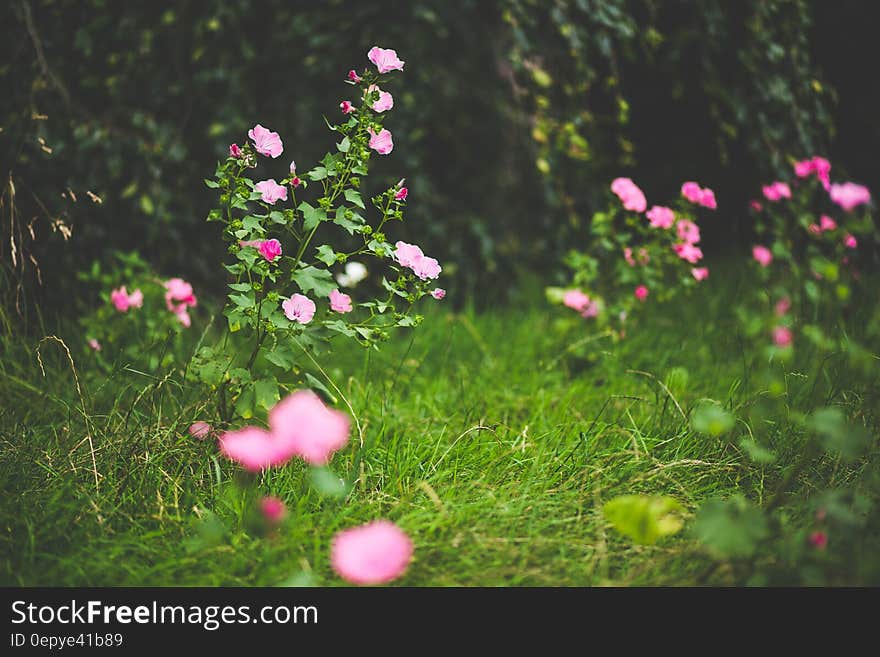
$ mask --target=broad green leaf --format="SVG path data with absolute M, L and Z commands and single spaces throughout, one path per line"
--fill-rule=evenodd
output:
M 716 403 L 708 402 L 704 402 L 695 408 L 691 415 L 691 425 L 694 430 L 700 433 L 716 437 L 728 432 L 733 428 L 735 420 L 732 415 Z
M 293 278 L 303 293 L 314 292 L 317 297 L 327 297 L 337 286 L 329 271 L 324 269 L 320 269 L 313 266 L 308 266 L 298 270 L 293 274 Z
M 684 508 L 673 498 L 665 496 L 626 495 L 613 498 L 602 507 L 605 518 L 620 532 L 637 544 L 652 545 L 664 537 L 676 534 L 683 525 L 682 513 Z
M 256 405 L 266 410 L 270 410 L 280 398 L 277 381 L 273 378 L 263 378 L 254 382 L 254 393 Z
M 326 213 L 323 209 L 314 207 L 304 201 L 297 207 L 303 213 L 304 221 L 304 227 L 306 231 L 310 231 L 314 228 L 321 222 L 326 220 Z
M 345 190 L 344 195 L 347 201 L 357 206 L 362 209 L 366 209 L 364 204 L 360 193 L 356 190 L 350 188 Z
M 317 258 L 322 262 L 328 266 L 335 264 L 337 260 L 335 252 L 331 246 L 324 244 L 317 247 Z
M 243 388 L 236 401 L 235 406 L 235 411 L 237 415 L 244 419 L 249 419 L 253 417 L 255 405 L 255 397 L 253 385 L 248 385 Z
M 710 500 L 703 505 L 698 512 L 694 524 L 694 533 L 710 550 L 722 557 L 749 557 L 756 551 L 759 545 L 769 534 L 766 518 L 760 509 L 754 507 L 741 496 L 736 496 L 728 500 Z

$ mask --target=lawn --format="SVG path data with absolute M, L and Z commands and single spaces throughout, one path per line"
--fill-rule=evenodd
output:
M 779 507 L 785 523 L 809 525 L 810 496 L 821 489 L 852 485 L 870 503 L 877 499 L 877 439 L 873 437 L 869 456 L 850 465 L 828 455 L 792 471 L 809 439 L 785 423 L 758 428 L 741 419 L 725 436 L 711 437 L 692 430 L 689 415 L 696 402 L 712 398 L 739 417 L 763 394 L 744 367 L 730 301 L 745 282 L 735 267 L 727 267 L 685 302 L 659 307 L 633 333 L 617 344 L 584 328 L 576 335 L 559 327 L 559 309 L 545 304 L 539 286 L 526 283 L 507 307 L 456 312 L 438 304 L 419 329 L 399 334 L 379 353 L 342 343 L 326 374 L 344 394 L 358 418 L 351 445 L 336 456 L 330 466 L 351 488 L 324 472 L 310 473 L 301 462 L 264 474 L 255 489 L 239 486 L 245 474 L 219 456 L 214 440 L 195 441 L 186 431 L 194 420 L 210 418 L 207 400 L 174 369 L 158 377 L 117 364 L 110 376 L 93 371 L 74 327 L 58 327 L 58 334 L 72 348 L 76 377 L 62 345 L 52 340 L 41 342 L 43 377 L 34 351 L 39 338 L 6 336 L 0 374 L 0 478 L 5 495 L 0 510 L 0 581 L 6 585 L 335 585 L 343 582 L 329 568 L 329 544 L 337 530 L 381 517 L 392 519 L 410 535 L 417 549 L 402 585 L 636 585 L 765 582 L 756 573 L 786 560 L 784 552 L 732 563 L 715 557 L 693 538 L 692 513 L 706 500 L 740 494 L 760 505 Z M 844 366 L 828 363 L 790 366 L 787 395 L 792 411 L 834 404 L 873 430 L 877 425 L 877 376 L 870 388 L 850 389 Z M 636 545 L 609 526 L 601 506 L 616 496 L 633 493 L 674 496 L 685 508 L 685 530 L 654 545 Z M 877 583 L 878 522 L 876 510 L 868 511 L 855 562 L 835 566 L 831 583 Z M 290 510 L 284 524 L 267 534 L 251 515 L 256 490 L 281 496 Z M 736 440 L 756 434 L 776 458 L 765 466 L 753 464 Z

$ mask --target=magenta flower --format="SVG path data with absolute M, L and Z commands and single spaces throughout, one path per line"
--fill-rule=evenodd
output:
M 752 199 L 749 204 L 750 209 L 756 212 L 760 212 L 763 208 L 762 204 L 757 200 Z
M 143 304 L 143 293 L 138 289 L 130 294 L 127 293 L 126 286 L 122 286 L 111 291 L 110 300 L 118 312 L 126 312 L 131 308 L 140 308 Z
M 700 241 L 700 234 L 698 226 L 694 223 L 688 220 L 679 220 L 676 226 L 678 237 L 686 243 L 695 244 Z
M 287 187 L 278 184 L 273 178 L 255 183 L 254 189 L 260 193 L 263 202 L 273 205 L 279 200 L 287 201 Z
M 341 292 L 337 289 L 334 289 L 329 295 L 330 305 L 332 310 L 339 313 L 347 313 L 352 311 L 352 301 L 350 296 Z
M 345 100 L 340 103 L 340 109 L 343 114 L 349 114 L 355 111 L 353 104 L 349 100 Z
M 819 224 L 821 231 L 831 231 L 837 229 L 837 224 L 835 220 L 827 215 L 820 216 L 820 224 Z
M 374 111 L 378 113 L 384 112 L 393 108 L 393 96 L 388 92 L 383 91 L 376 85 L 370 85 L 365 93 L 368 95 L 374 91 L 378 91 L 379 97 L 371 106 Z
M 673 210 L 667 207 L 654 205 L 645 215 L 649 219 L 651 227 L 656 228 L 667 229 L 673 226 L 675 218 Z
M 644 302 L 647 298 L 649 294 L 648 288 L 644 285 L 639 285 L 634 292 L 635 297 L 641 302 Z
M 87 342 L 88 346 L 94 351 L 101 351 L 102 347 L 99 341 L 94 338 L 90 338 Z
M 589 305 L 591 301 L 588 295 L 587 295 L 578 289 L 573 289 L 565 292 L 563 296 L 563 304 L 568 307 L 578 312 L 583 312 L 585 308 Z
M 391 49 L 385 49 L 375 46 L 368 51 L 367 56 L 370 61 L 377 67 L 379 73 L 382 74 L 396 70 L 402 70 L 405 62 L 399 59 L 395 50 Z
M 412 542 L 403 530 L 387 520 L 380 520 L 339 532 L 333 539 L 331 550 L 331 563 L 334 570 L 344 579 L 355 584 L 366 585 L 387 583 L 403 575 L 411 561 L 414 549 Z
M 704 267 L 700 268 L 699 267 L 695 268 L 692 268 L 691 271 L 693 278 L 698 281 L 703 281 L 709 277 L 709 269 Z
M 691 181 L 689 181 L 682 184 L 681 190 L 681 194 L 685 199 L 694 204 L 699 204 L 702 199 L 702 190 L 698 183 Z
M 353 69 L 348 72 L 347 76 L 347 80 L 354 83 L 360 83 L 363 79 Z
M 237 158 L 242 158 L 242 152 L 240 148 L 237 144 L 238 143 L 234 143 L 229 146 L 229 153 L 230 157 Z
M 440 288 L 436 288 L 429 294 L 436 300 L 442 300 L 446 295 L 445 289 Z
M 753 258 L 763 267 L 767 267 L 772 263 L 773 259 L 771 251 L 764 246 L 760 245 L 753 246 L 752 252 Z
M 392 151 L 394 146 L 391 132 L 386 129 L 382 129 L 378 134 L 369 129 L 368 131 L 371 136 L 369 142 L 369 147 L 377 152 L 381 155 L 387 155 Z
M 290 183 L 293 188 L 296 188 L 300 186 L 302 182 L 297 176 L 294 176 L 291 181 Z
M 698 204 L 709 209 L 717 209 L 717 204 L 714 192 L 712 189 L 706 188 L 701 189 L 701 196 Z
M 790 298 L 786 296 L 779 299 L 774 307 L 774 312 L 776 316 L 781 317 L 787 314 L 791 306 L 791 302 Z
M 871 202 L 871 196 L 869 191 L 866 187 L 850 182 L 844 183 L 835 183 L 830 185 L 829 193 L 831 200 L 845 210 L 850 211 L 856 207 L 863 204 L 867 204 Z
M 784 326 L 776 326 L 773 331 L 773 340 L 775 345 L 782 348 L 789 347 L 792 343 L 792 333 L 790 329 Z
M 310 390 L 300 390 L 289 395 L 273 407 L 269 414 L 269 425 L 273 439 L 280 445 L 283 451 L 298 455 L 308 463 L 314 465 L 323 465 L 328 463 L 333 454 L 347 444 L 349 438 L 350 424 L 348 417 L 345 413 L 326 407 L 319 397 Z
M 286 317 L 290 320 L 302 324 L 308 324 L 312 319 L 316 311 L 316 306 L 314 302 L 304 295 L 298 293 L 293 295 L 288 299 L 282 302 L 282 308 Z
M 630 179 L 620 177 L 611 182 L 611 190 L 620 200 L 624 208 L 630 211 L 641 213 L 645 211 L 647 204 L 644 194 L 640 188 Z
M 407 267 L 413 267 L 416 258 L 423 257 L 423 253 L 419 246 L 406 243 L 402 241 L 398 241 L 395 245 L 395 250 L 391 256 L 402 266 Z
M 268 157 L 277 158 L 283 151 L 283 145 L 278 133 L 271 131 L 258 124 L 248 132 L 248 135 L 253 142 L 256 150 L 260 154 Z
M 791 191 L 789 185 L 786 183 L 777 181 L 762 187 L 762 193 L 766 199 L 772 202 L 776 202 L 784 198 L 789 199 L 791 198 Z
M 259 501 L 260 510 L 263 516 L 268 523 L 272 525 L 279 524 L 285 517 L 287 510 L 285 504 L 280 498 L 273 496 L 265 496 Z
M 219 439 L 220 451 L 225 457 L 238 463 L 246 470 L 253 472 L 258 472 L 265 469 L 282 465 L 288 461 L 294 456 L 294 452 L 274 438 L 270 432 L 257 427 L 246 427 L 239 430 L 224 433 Z
M 180 278 L 173 278 L 164 282 L 166 306 L 168 310 L 177 315 L 183 315 L 188 307 L 193 307 L 197 305 L 197 300 L 193 292 L 192 285 Z M 179 317 L 181 322 L 188 327 L 189 324 Z
M 857 241 L 856 237 L 851 234 L 847 234 L 844 239 L 844 244 L 847 248 L 852 249 L 856 249 L 858 245 L 858 241 Z
M 188 431 L 191 436 L 197 439 L 202 440 L 206 439 L 212 433 L 212 428 L 209 423 L 202 421 L 197 421 L 190 425 Z
M 701 249 L 693 244 L 685 242 L 673 245 L 673 249 L 680 258 L 692 264 L 695 264 L 701 260 L 703 256 Z
M 258 250 L 265 260 L 270 262 L 282 254 L 282 250 L 280 242 L 276 239 L 263 240 L 259 243 Z
M 814 174 L 826 190 L 829 189 L 831 164 L 827 159 L 816 156 L 810 158 L 812 159 L 795 162 L 794 168 L 795 175 L 800 178 L 804 178 Z
M 395 200 L 402 201 L 406 201 L 408 194 L 408 188 L 403 187 L 396 192 L 394 196 Z
M 815 548 L 819 550 L 826 550 L 828 540 L 827 535 L 824 531 L 818 530 L 810 534 L 808 541 Z

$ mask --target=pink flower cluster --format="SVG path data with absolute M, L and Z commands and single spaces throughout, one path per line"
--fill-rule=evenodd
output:
M 143 294 L 139 288 L 130 294 L 127 293 L 126 286 L 122 286 L 111 291 L 110 300 L 118 312 L 126 312 L 131 308 L 141 308 L 143 304 Z
M 563 304 L 579 313 L 585 318 L 593 318 L 597 316 L 599 311 L 597 303 L 579 289 L 573 289 L 565 292 L 563 296 Z
M 395 250 L 392 255 L 395 260 L 402 266 L 410 268 L 414 272 L 416 276 L 422 280 L 436 279 L 440 275 L 442 268 L 436 259 L 424 255 L 420 247 L 400 241 L 395 243 Z
M 197 300 L 193 292 L 192 285 L 180 278 L 173 278 L 168 280 L 164 284 L 166 290 L 165 295 L 166 307 L 176 316 L 178 320 L 183 326 L 188 327 L 191 325 L 191 319 L 187 309 L 197 305 Z
M 681 195 L 691 203 L 710 209 L 717 209 L 717 204 L 713 189 L 708 188 L 702 188 L 698 183 L 691 181 L 687 181 L 682 184 L 681 191 Z
M 787 183 L 777 181 L 762 187 L 762 192 L 767 201 L 776 202 L 784 198 L 789 200 L 791 197 L 791 189 Z
M 830 176 L 831 164 L 827 159 L 817 156 L 813 156 L 812 158 L 794 163 L 794 169 L 795 175 L 800 178 L 805 178 L 815 174 L 818 179 L 827 191 L 830 186 Z
M 703 257 L 702 251 L 696 244 L 700 241 L 701 237 L 699 230 L 696 224 L 688 220 L 679 220 L 676 225 L 677 235 L 681 241 L 673 245 L 673 249 L 680 258 L 692 264 L 699 262 Z
M 631 211 L 640 213 L 645 211 L 647 204 L 645 196 L 641 189 L 629 178 L 620 177 L 613 180 L 610 189 L 621 201 L 625 209 Z
M 325 465 L 333 454 L 348 443 L 350 423 L 346 414 L 326 406 L 315 393 L 309 390 L 301 390 L 291 394 L 276 404 L 269 413 L 269 430 L 251 426 L 222 434 L 219 439 L 220 452 L 229 459 L 238 463 L 248 471 L 257 472 L 269 468 L 282 466 L 296 456 L 313 465 Z

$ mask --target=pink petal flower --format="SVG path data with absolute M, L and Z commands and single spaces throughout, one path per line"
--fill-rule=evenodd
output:
M 749 204 L 750 209 L 751 209 L 756 212 L 760 212 L 763 208 L 762 204 L 757 200 L 751 200 Z
M 399 241 L 395 245 L 395 250 L 391 256 L 402 266 L 407 267 L 412 267 L 416 258 L 421 257 L 424 255 L 422 251 L 418 246 Z
M 820 222 L 819 226 L 822 231 L 831 231 L 837 229 L 837 224 L 835 220 L 827 215 L 820 216 Z
M 709 269 L 704 267 L 702 268 L 692 268 L 691 272 L 694 279 L 698 281 L 703 281 L 709 277 Z
M 191 318 L 187 310 L 184 308 L 179 310 L 175 311 L 175 316 L 177 319 L 184 327 L 189 328 L 191 325 Z
M 113 290 L 112 289 L 110 297 L 112 303 L 117 311 L 122 312 L 127 312 L 129 308 L 128 295 L 125 285 L 121 287 Z
M 339 313 L 347 313 L 352 311 L 352 301 L 350 296 L 341 292 L 337 288 L 329 294 L 330 305 L 332 310 Z
M 237 158 L 242 158 L 242 152 L 239 146 L 235 142 L 229 146 L 229 153 L 230 157 Z
M 563 296 L 563 304 L 568 307 L 578 312 L 583 312 L 590 303 L 591 301 L 588 295 L 577 289 L 573 289 L 565 292 Z
M 283 145 L 278 133 L 271 131 L 258 124 L 248 132 L 248 135 L 253 142 L 256 150 L 262 155 L 274 158 L 280 156 L 283 151 Z
M 379 73 L 383 74 L 391 71 L 403 69 L 405 62 L 399 59 L 395 50 L 391 49 L 384 49 L 374 45 L 367 53 L 368 58 L 377 68 Z
M 90 338 L 87 342 L 88 346 L 95 351 L 101 351 L 102 347 L 99 341 L 94 338 Z
M 585 306 L 581 312 L 581 316 L 587 319 L 594 318 L 598 316 L 599 310 L 598 304 L 594 301 L 590 300 Z
M 268 179 L 255 184 L 253 188 L 261 194 L 261 199 L 265 202 L 274 205 L 279 199 L 287 201 L 287 187 L 280 185 L 273 179 Z
M 442 300 L 446 295 L 446 291 L 441 288 L 436 288 L 429 294 L 436 300 Z
M 388 92 L 383 91 L 376 85 L 370 85 L 364 93 L 368 95 L 374 91 L 378 91 L 379 97 L 371 106 L 375 112 L 379 113 L 387 111 L 393 108 L 393 96 Z
M 422 280 L 436 279 L 440 275 L 442 268 L 436 259 L 426 256 L 416 257 L 411 268 L 416 276 Z
M 646 213 L 646 217 L 650 220 L 650 226 L 654 228 L 667 229 L 673 226 L 675 218 L 673 210 L 667 207 L 661 206 L 654 206 Z
M 285 504 L 280 498 L 272 496 L 266 496 L 261 499 L 259 504 L 262 515 L 269 524 L 279 524 L 284 518 L 287 511 Z
M 789 328 L 782 326 L 776 326 L 773 331 L 773 340 L 775 345 L 782 348 L 789 347 L 792 342 L 792 334 Z
M 191 436 L 197 439 L 202 440 L 206 439 L 212 432 L 212 428 L 209 423 L 202 421 L 197 421 L 190 425 L 188 431 Z
M 753 247 L 752 252 L 753 258 L 763 267 L 769 266 L 773 260 L 772 254 L 769 249 L 761 245 L 757 245 Z
M 673 245 L 673 249 L 680 258 L 692 264 L 696 264 L 704 256 L 700 248 L 691 243 L 686 242 Z
M 178 318 L 185 326 L 189 326 L 189 316 L 182 317 L 188 307 L 193 307 L 197 305 L 197 300 L 193 292 L 192 285 L 180 278 L 173 278 L 163 282 L 166 289 L 165 298 L 168 310 L 180 316 Z
M 294 456 L 294 452 L 278 441 L 268 431 L 255 427 L 246 427 L 239 430 L 224 433 L 219 439 L 220 452 L 226 457 L 238 463 L 245 469 L 252 472 L 258 472 L 265 469 L 282 465 Z
M 342 531 L 334 537 L 331 549 L 331 564 L 335 571 L 344 579 L 354 584 L 365 585 L 387 583 L 401 576 L 406 570 L 412 558 L 414 548 L 412 542 L 404 531 L 388 520 L 380 520 L 367 524 Z
M 795 162 L 794 167 L 794 172 L 797 177 L 803 178 L 807 177 L 813 173 L 815 169 L 814 166 L 814 162 L 811 160 L 805 160 L 801 161 Z
M 640 285 L 635 289 L 634 294 L 639 301 L 644 302 L 647 298 L 649 294 L 649 291 L 647 287 L 643 285 Z
M 276 239 L 263 240 L 259 244 L 258 249 L 260 253 L 264 258 L 266 260 L 270 262 L 282 254 L 282 250 L 280 242 Z
M 858 241 L 857 241 L 856 237 L 849 233 L 844 239 L 844 245 L 848 248 L 852 249 L 856 249 L 858 245 Z
M 363 79 L 353 69 L 348 72 L 347 76 L 347 80 L 354 83 L 360 83 Z
M 778 182 L 778 181 L 762 187 L 762 192 L 765 198 L 771 202 L 775 202 L 785 198 L 791 198 L 791 193 L 789 185 L 783 182 Z
M 687 220 L 678 220 L 676 227 L 678 237 L 683 241 L 690 244 L 697 244 L 700 240 L 700 234 L 698 226 L 694 222 Z
M 269 414 L 269 424 L 272 435 L 284 451 L 301 456 L 307 462 L 314 465 L 325 465 L 334 453 L 346 445 L 349 437 L 350 423 L 346 414 L 326 406 L 315 393 L 309 390 L 300 390 L 288 396 L 273 407 Z
M 831 200 L 845 210 L 850 211 L 860 205 L 871 203 L 871 196 L 869 191 L 866 187 L 851 182 L 830 184 L 829 193 Z
M 288 299 L 282 302 L 282 308 L 286 317 L 290 320 L 302 324 L 308 324 L 312 319 L 316 311 L 316 306 L 314 302 L 304 295 L 298 293 L 293 295 Z
M 293 188 L 296 188 L 300 186 L 302 182 L 297 176 L 294 176 L 290 183 Z
M 819 550 L 826 550 L 828 540 L 827 535 L 824 531 L 819 530 L 811 533 L 808 540 L 809 540 L 810 545 Z
M 685 199 L 694 204 L 699 204 L 702 199 L 702 190 L 698 183 L 691 181 L 683 183 L 681 187 L 681 194 Z
M 355 109 L 351 102 L 347 100 L 345 100 L 340 103 L 340 108 L 343 114 L 349 114 L 355 111 Z
M 709 209 L 717 209 L 717 204 L 715 196 L 714 191 L 708 188 L 703 188 L 701 191 L 701 196 L 698 204 Z
M 791 305 L 791 301 L 789 297 L 783 297 L 778 300 L 774 307 L 774 312 L 776 316 L 781 317 L 787 314 L 790 309 Z
M 647 204 L 644 194 L 640 188 L 634 184 L 632 180 L 628 178 L 616 178 L 611 185 L 611 190 L 621 201 L 625 209 L 631 211 L 640 213 L 645 211 Z
M 406 187 L 402 187 L 401 189 L 396 192 L 394 198 L 399 201 L 406 201 L 408 194 L 408 190 Z
M 369 129 L 368 131 L 371 136 L 369 142 L 369 147 L 377 152 L 381 155 L 388 155 L 393 149 L 393 140 L 391 132 L 386 129 L 382 129 L 378 134 Z

